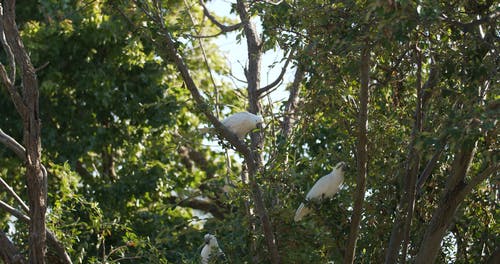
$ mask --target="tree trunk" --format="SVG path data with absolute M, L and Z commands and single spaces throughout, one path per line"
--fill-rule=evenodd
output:
M 349 238 L 344 258 L 344 264 L 354 263 L 356 246 L 358 237 L 363 208 L 363 204 L 365 195 L 368 156 L 367 152 L 368 142 L 367 134 L 368 118 L 369 79 L 370 61 L 370 49 L 366 46 L 361 53 L 361 70 L 360 74 L 361 84 L 359 97 L 360 103 L 360 108 L 358 118 L 358 131 L 357 154 L 357 175 L 356 192 L 354 195 L 354 206 L 350 229 Z
M 404 241 L 401 251 L 402 251 L 402 262 L 406 261 L 406 254 L 409 238 L 410 229 L 413 216 L 416 192 L 416 186 L 420 157 L 420 153 L 415 149 L 415 145 L 418 134 L 422 131 L 422 115 L 423 91 L 421 83 L 422 59 L 419 52 L 417 50 L 417 76 L 416 87 L 417 97 L 414 115 L 414 122 L 410 142 L 408 148 L 405 177 L 403 179 L 403 186 L 400 201 L 398 205 L 397 215 L 392 228 L 389 244 L 386 253 L 385 263 L 388 264 L 397 263 L 401 245 L 401 242 Z
M 247 88 L 249 100 L 249 112 L 256 114 L 261 112 L 258 89 L 260 85 L 260 72 L 262 52 L 262 44 L 254 25 L 250 20 L 250 16 L 248 13 L 246 4 L 241 0 L 237 0 L 237 11 L 243 24 L 244 32 L 247 41 L 248 53 L 248 68 L 245 73 L 248 84 Z M 261 151 L 263 147 L 263 133 L 260 131 L 255 133 L 251 133 L 251 151 L 253 152 L 254 160 L 246 160 L 248 167 L 250 186 L 252 190 L 255 207 L 260 219 L 263 229 L 264 236 L 269 250 L 271 263 L 280 263 L 280 258 L 275 236 L 273 230 L 263 198 L 261 190 L 256 180 L 256 177 L 262 165 Z
M 21 70 L 22 90 L 22 107 L 18 108 L 24 124 L 24 142 L 26 149 L 26 176 L 28 191 L 30 224 L 29 233 L 29 263 L 45 263 L 46 239 L 46 233 L 45 218 L 47 202 L 47 175 L 45 170 L 42 170 L 41 159 L 41 143 L 40 130 L 39 107 L 39 95 L 37 79 L 35 70 L 25 49 L 18 30 L 15 20 L 15 1 L 11 0 L 3 2 L 2 9 L 2 28 L 5 35 L 6 42 L 3 46 L 8 46 L 13 57 L 11 62 L 14 67 L 16 63 Z M 15 66 L 12 70 L 11 84 L 15 83 Z
M 439 252 L 441 242 L 453 219 L 456 211 L 467 195 L 471 192 L 473 188 L 500 168 L 498 164 L 491 165 L 480 174 L 474 177 L 467 183 L 465 183 L 465 177 L 468 171 L 471 162 L 475 152 L 477 140 L 472 142 L 466 143 L 458 147 L 458 150 L 456 151 L 451 174 L 446 186 L 443 197 L 435 211 L 423 237 L 420 248 L 416 257 L 415 263 L 433 263 Z

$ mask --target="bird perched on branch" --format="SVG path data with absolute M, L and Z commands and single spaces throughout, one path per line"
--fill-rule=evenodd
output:
M 264 122 L 262 116 L 255 115 L 251 113 L 244 111 L 245 112 L 240 112 L 230 115 L 220 122 L 232 132 L 236 134 L 238 138 L 243 139 L 247 133 L 248 133 Z M 209 128 L 204 128 L 200 130 L 201 133 L 205 133 L 213 130 Z
M 344 179 L 344 173 L 347 166 L 344 162 L 339 162 L 334 168 L 332 172 L 322 177 L 315 183 L 306 196 L 306 200 L 310 201 L 314 200 L 321 201 L 326 198 L 332 197 L 333 195 L 337 193 Z M 301 203 L 295 214 L 294 221 L 298 222 L 312 210 L 303 203 Z
M 210 259 L 214 257 L 223 256 L 224 254 L 220 248 L 219 247 L 217 240 L 215 236 L 210 234 L 206 234 L 204 237 L 205 243 L 204 247 L 202 248 L 201 255 L 201 264 L 205 264 L 209 263 Z

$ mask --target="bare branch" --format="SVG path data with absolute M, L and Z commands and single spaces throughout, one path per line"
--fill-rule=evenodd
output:
M 276 80 L 264 87 L 259 89 L 258 90 L 257 92 L 258 96 L 262 96 L 262 94 L 272 89 L 282 82 L 283 78 L 285 74 L 289 64 L 293 56 L 294 50 L 293 48 L 289 53 L 287 57 L 286 61 L 279 75 L 276 79 Z
M 219 219 L 224 219 L 224 210 L 218 207 L 215 203 L 210 200 L 201 199 L 197 198 L 189 198 L 180 200 L 180 198 L 175 196 L 171 196 L 166 199 L 170 202 L 170 203 L 175 204 L 178 206 L 184 207 L 188 207 L 194 209 L 200 210 L 211 213 L 213 216 Z
M 24 116 L 26 111 L 26 106 L 25 106 L 22 98 L 18 91 L 16 89 L 14 83 L 15 79 L 10 79 L 6 70 L 3 64 L 0 63 L 0 77 L 3 83 L 10 95 L 16 109 L 21 116 Z
M 30 212 L 28 207 L 24 202 L 17 194 L 10 185 L 8 185 L 0 176 L 0 185 L 2 185 L 16 200 L 21 206 L 26 213 Z
M 56 253 L 59 257 L 61 262 L 65 264 L 72 264 L 72 261 L 66 250 L 64 246 L 57 238 L 53 232 L 49 229 L 46 230 L 47 241 L 50 247 L 54 249 Z
M 161 50 L 163 50 L 169 54 L 169 57 L 173 59 L 181 74 L 188 90 L 189 90 L 194 99 L 197 104 L 197 107 L 207 118 L 211 122 L 218 134 L 228 140 L 235 148 L 239 152 L 248 160 L 253 160 L 253 154 L 247 146 L 233 133 L 226 128 L 212 113 L 209 108 L 209 105 L 201 95 L 189 72 L 189 71 L 182 58 L 178 53 L 176 48 L 175 43 L 167 30 L 164 28 L 163 35 L 166 41 L 166 50 L 163 46 L 156 46 Z
M 210 169 L 208 160 L 205 158 L 203 154 L 189 146 L 180 146 L 178 149 L 178 153 L 180 154 L 182 158 L 186 158 L 185 162 L 191 161 L 195 163 L 199 168 L 206 172 L 208 180 L 214 177 L 214 172 Z
M 22 213 L 22 212 L 6 203 L 0 200 L 0 207 L 4 209 L 6 211 L 13 215 L 17 218 L 26 222 L 30 222 L 30 218 Z
M 222 31 L 218 33 L 215 35 L 219 35 L 221 34 L 230 32 L 238 29 L 241 28 L 242 24 L 243 23 L 234 24 L 236 25 L 227 26 L 219 22 L 210 12 L 205 5 L 204 6 L 203 0 L 199 0 L 199 4 L 203 7 L 204 15 L 215 25 Z
M 206 66 L 209 73 L 210 79 L 212 83 L 214 91 L 215 99 L 215 108 L 216 116 L 219 120 L 220 117 L 219 100 L 219 95 L 218 88 L 215 81 L 212 70 L 208 62 L 207 54 L 206 53 L 203 43 L 201 39 L 197 39 L 204 59 L 205 65 Z M 190 8 L 186 0 L 184 0 L 185 5 L 192 23 L 192 24 L 196 26 L 197 22 L 194 17 L 190 12 Z M 199 34 L 198 29 L 197 31 L 195 26 L 195 30 L 197 34 Z
M 441 144 L 428 162 L 424 170 L 419 177 L 416 186 L 417 190 L 416 188 L 417 193 L 420 193 L 422 187 L 425 182 L 431 174 L 437 164 L 437 162 L 441 156 L 444 150 L 445 146 L 445 144 Z
M 491 164 L 479 174 L 471 179 L 462 190 L 457 198 L 459 199 L 463 199 L 468 194 L 479 184 L 490 176 L 494 173 L 500 171 L 500 165 L 498 164 Z
M 14 83 L 16 76 L 16 63 L 15 59 L 14 54 L 6 38 L 4 25 L 4 21 L 2 19 L 0 22 L 0 42 L 1 42 L 4 49 L 7 54 L 8 59 L 10 68 L 10 73 L 9 78 L 12 84 L 13 83 Z M 3 16 L 3 7 L 2 5 L 2 10 L 0 10 L 0 15 Z
M 25 148 L 14 139 L 8 135 L 2 130 L 0 128 L 0 141 L 16 153 L 17 156 L 24 161 L 26 160 L 25 152 Z M 56 251 L 58 255 L 64 263 L 72 263 L 72 262 L 64 247 L 50 230 L 47 230 L 47 235 L 48 241 L 51 245 Z M 19 196 L 14 191 L 11 186 L 6 183 L 1 177 L 0 179 L 0 183 L 17 201 L 22 206 L 26 213 L 29 213 L 29 208 Z M 30 218 L 20 212 L 21 211 L 8 211 L 10 212 L 19 219 L 28 222 Z M 42 164 L 42 170 L 45 175 L 48 173 L 46 169 Z
M 186 34 L 186 37 L 195 38 L 195 39 L 199 39 L 214 38 L 224 33 L 225 32 L 221 31 L 217 33 L 212 35 L 198 35 Z
M 205 100 L 201 94 L 191 75 L 187 66 L 178 51 L 174 40 L 165 25 L 162 21 L 160 11 L 158 10 L 151 10 L 137 1 L 134 1 L 144 14 L 160 26 L 161 30 L 160 34 L 166 42 L 160 41 L 162 43 L 154 42 L 159 52 L 160 50 L 160 56 L 164 57 L 165 61 L 169 61 L 172 60 L 178 69 L 185 84 L 187 89 L 189 90 L 196 104 L 197 110 L 203 113 L 214 127 L 215 131 L 229 142 L 239 152 L 244 156 L 246 160 L 253 160 L 253 154 L 243 141 L 240 140 L 237 136 L 224 126 L 220 121 L 210 110 L 209 104 Z
M 293 83 L 291 85 L 289 97 L 286 103 L 285 108 L 284 118 L 282 124 L 281 135 L 286 139 L 290 135 L 293 124 L 295 117 L 295 110 L 297 106 L 298 102 L 298 95 L 300 90 L 300 86 L 301 82 L 304 77 L 305 72 L 302 67 L 297 67 Z
M 22 160 L 25 162 L 26 158 L 25 148 L 14 139 L 7 134 L 1 129 L 0 130 L 0 142 L 7 146 L 10 149 Z

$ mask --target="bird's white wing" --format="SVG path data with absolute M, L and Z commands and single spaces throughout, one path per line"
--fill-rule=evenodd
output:
M 226 118 L 222 122 L 224 126 L 225 126 L 234 133 L 240 138 L 242 138 L 249 132 L 255 128 L 257 123 L 262 123 L 263 121 L 262 117 L 246 112 L 240 112 L 232 115 Z
M 240 138 L 244 137 L 246 133 L 248 133 L 252 128 L 252 122 L 249 116 L 248 116 L 243 112 L 241 113 L 237 113 L 233 115 L 230 116 L 222 121 L 223 124 Z
M 319 200 L 330 197 L 337 193 L 343 181 L 343 173 L 337 173 L 335 171 L 322 177 L 315 183 L 306 196 L 306 200 Z M 305 203 L 301 203 L 295 214 L 294 221 L 299 221 L 312 210 L 303 204 Z
M 209 244 L 205 244 L 203 248 L 202 247 L 201 256 L 201 263 L 204 264 L 208 264 L 210 257 L 212 248 L 211 247 Z
M 326 198 L 329 191 L 330 191 L 329 188 L 331 188 L 332 182 L 332 176 L 333 175 L 329 174 L 324 176 L 317 181 L 316 182 L 307 194 L 306 197 L 307 200 L 321 199 L 324 195 Z
M 325 193 L 325 197 L 331 197 L 336 194 L 339 190 L 341 185 L 342 185 L 344 179 L 343 174 L 344 173 L 339 172 L 337 173 L 336 173 L 330 177 L 329 188 L 327 192 Z

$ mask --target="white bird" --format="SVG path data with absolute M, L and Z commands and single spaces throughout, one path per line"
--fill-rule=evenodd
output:
M 315 183 L 306 196 L 306 201 L 317 200 L 321 201 L 326 198 L 332 197 L 333 195 L 337 193 L 340 187 L 344 180 L 344 176 L 346 165 L 344 162 L 339 162 L 334 168 L 332 172 L 322 177 Z M 311 209 L 307 207 L 304 203 L 301 203 L 295 214 L 294 221 L 298 222 L 306 215 L 311 212 Z
M 201 255 L 201 264 L 205 264 L 209 263 L 210 258 L 214 257 L 215 256 L 219 256 L 224 254 L 220 248 L 219 247 L 217 240 L 215 236 L 210 234 L 206 234 L 204 237 L 205 243 L 204 247 L 202 248 Z
M 264 122 L 262 116 L 255 115 L 251 113 L 245 111 L 243 112 L 239 112 L 229 116 L 220 122 L 232 132 L 236 134 L 238 138 L 243 139 L 245 135 L 257 127 L 257 125 Z M 199 130 L 203 133 L 207 132 L 211 129 L 206 128 Z

